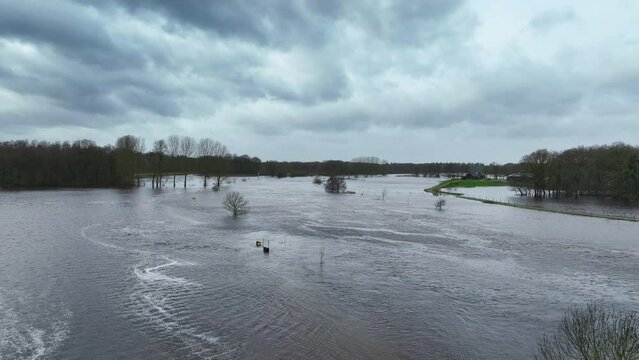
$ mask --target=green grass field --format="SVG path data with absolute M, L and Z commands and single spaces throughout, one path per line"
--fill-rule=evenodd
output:
M 425 190 L 431 192 L 441 191 L 442 189 L 457 188 L 489 187 L 498 186 L 508 186 L 507 181 L 498 179 L 487 179 L 475 180 L 467 179 L 469 180 L 459 179 L 452 179 L 441 182 L 437 185 Z

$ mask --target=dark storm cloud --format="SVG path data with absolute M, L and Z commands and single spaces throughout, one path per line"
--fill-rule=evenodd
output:
M 138 76 L 134 73 L 107 74 L 103 73 L 94 73 L 90 70 L 76 64 L 75 67 L 71 66 L 51 71 L 40 71 L 37 75 L 25 74 L 17 74 L 8 69 L 0 67 L 0 77 L 3 87 L 24 95 L 42 97 L 68 110 L 81 112 L 90 115 L 117 115 L 125 113 L 132 109 L 144 109 L 161 116 L 174 116 L 179 114 L 179 108 L 173 99 L 177 92 L 168 89 L 161 84 L 146 78 Z
M 527 8 L 517 21 L 492 22 L 481 2 L 454 0 L 385 1 L 369 0 L 250 1 L 70 0 L 32 1 L 0 1 L 0 124 L 18 135 L 36 129 L 65 129 L 76 127 L 112 132 L 115 139 L 120 128 L 148 130 L 136 124 L 152 124 L 159 136 L 188 131 L 243 133 L 262 135 L 296 136 L 301 133 L 350 134 L 354 142 L 369 131 L 411 134 L 460 127 L 481 133 L 521 138 L 566 135 L 567 124 L 592 124 L 597 117 L 612 116 L 621 124 L 628 123 L 639 93 L 639 72 L 634 61 L 639 41 L 635 32 L 625 32 L 622 46 L 612 44 L 614 32 L 589 43 L 599 32 L 583 35 L 573 29 L 582 22 L 586 32 L 589 18 L 578 9 L 554 8 L 552 3 Z M 614 28 L 613 24 L 597 24 L 603 32 Z M 572 41 L 571 28 L 584 44 Z
M 140 52 L 136 52 L 121 48 L 108 34 L 99 19 L 81 7 L 69 5 L 59 1 L 43 2 L 34 2 L 28 1 L 2 1 L 0 15 L 0 37 L 11 39 L 17 39 L 51 47 L 64 56 L 97 66 L 105 69 L 130 68 L 141 68 L 144 64 L 144 59 Z
M 93 5 L 99 8 L 110 8 L 116 3 L 136 15 L 143 15 L 156 12 L 168 20 L 172 26 L 176 25 L 209 31 L 223 38 L 237 39 L 256 43 L 262 45 L 269 45 L 276 46 L 293 43 L 302 43 L 311 45 L 323 42 L 326 38 L 326 31 L 330 29 L 322 23 L 324 19 L 323 14 L 329 15 L 333 12 L 319 0 L 307 4 L 299 1 L 255 1 L 249 0 L 227 1 L 210 1 L 206 0 L 180 1 L 146 0 L 129 1 L 124 0 L 107 3 L 100 1 L 92 1 Z
M 223 38 L 235 38 L 268 46 L 280 46 L 301 45 L 318 46 L 330 40 L 333 21 L 348 21 L 357 24 L 376 37 L 391 41 L 412 42 L 416 40 L 425 40 L 419 35 L 432 35 L 431 32 L 420 31 L 429 26 L 433 27 L 443 18 L 462 4 L 463 0 L 423 0 L 388 2 L 382 2 L 374 0 L 352 1 L 322 0 L 296 1 L 280 0 L 258 1 L 248 0 L 222 1 L 195 0 L 186 2 L 180 1 L 148 0 L 120 0 L 119 4 L 130 11 L 140 13 L 157 12 L 174 23 L 213 32 Z M 95 1 L 94 6 L 105 6 L 103 1 Z

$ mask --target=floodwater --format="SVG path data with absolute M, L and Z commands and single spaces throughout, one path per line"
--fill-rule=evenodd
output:
M 540 212 L 486 204 L 450 197 L 442 212 L 434 208 L 435 197 L 422 191 L 436 180 L 392 176 L 349 180 L 347 186 L 357 194 L 328 195 L 308 178 L 283 179 L 251 178 L 226 185 L 218 192 L 202 189 L 194 177 L 187 189 L 75 190 L 0 192 L 0 359 L 22 359 L 300 359 L 523 359 L 533 357 L 537 336 L 552 327 L 568 307 L 596 300 L 627 309 L 639 310 L 639 224 Z M 234 220 L 221 206 L 225 191 L 241 191 L 251 203 L 251 213 Z M 254 245 L 257 240 L 271 245 L 268 256 Z
M 457 188 L 452 191 L 463 193 L 468 196 L 516 204 L 529 205 L 556 210 L 575 212 L 599 215 L 608 215 L 619 216 L 639 220 L 639 206 L 628 203 L 622 200 L 609 197 L 582 196 L 577 198 L 573 197 L 545 198 L 526 197 L 518 196 L 514 188 L 506 186 L 498 186 L 495 187 Z

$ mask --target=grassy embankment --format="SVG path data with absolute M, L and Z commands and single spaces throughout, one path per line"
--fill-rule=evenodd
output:
M 458 188 L 466 188 L 483 187 L 504 186 L 508 185 L 507 181 L 498 179 L 483 179 L 479 180 L 463 179 L 452 179 L 450 180 L 446 180 L 441 182 L 437 185 L 433 187 L 426 189 L 425 191 L 433 193 L 442 193 L 444 194 L 461 196 L 464 194 L 457 192 L 450 192 L 443 189 Z
M 488 204 L 494 204 L 518 208 L 541 211 L 555 213 L 606 219 L 639 222 L 639 219 L 615 215 L 597 214 L 580 212 L 565 210 L 544 208 L 537 206 L 521 204 L 478 198 L 464 195 L 463 193 L 448 191 L 445 189 L 458 188 L 489 187 L 496 186 L 508 186 L 508 183 L 504 180 L 491 179 L 475 180 L 452 179 L 441 182 L 435 186 L 424 190 L 434 194 L 443 194 L 455 196 L 464 199 L 482 202 Z

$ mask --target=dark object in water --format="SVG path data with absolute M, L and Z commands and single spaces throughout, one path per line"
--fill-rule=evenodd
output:
M 268 254 L 270 250 L 270 240 L 267 245 L 268 246 L 263 246 L 263 252 L 266 254 Z
M 256 247 L 261 247 L 262 245 L 261 241 L 256 241 Z
M 214 191 L 219 191 L 219 186 L 215 185 L 212 187 L 213 192 Z

